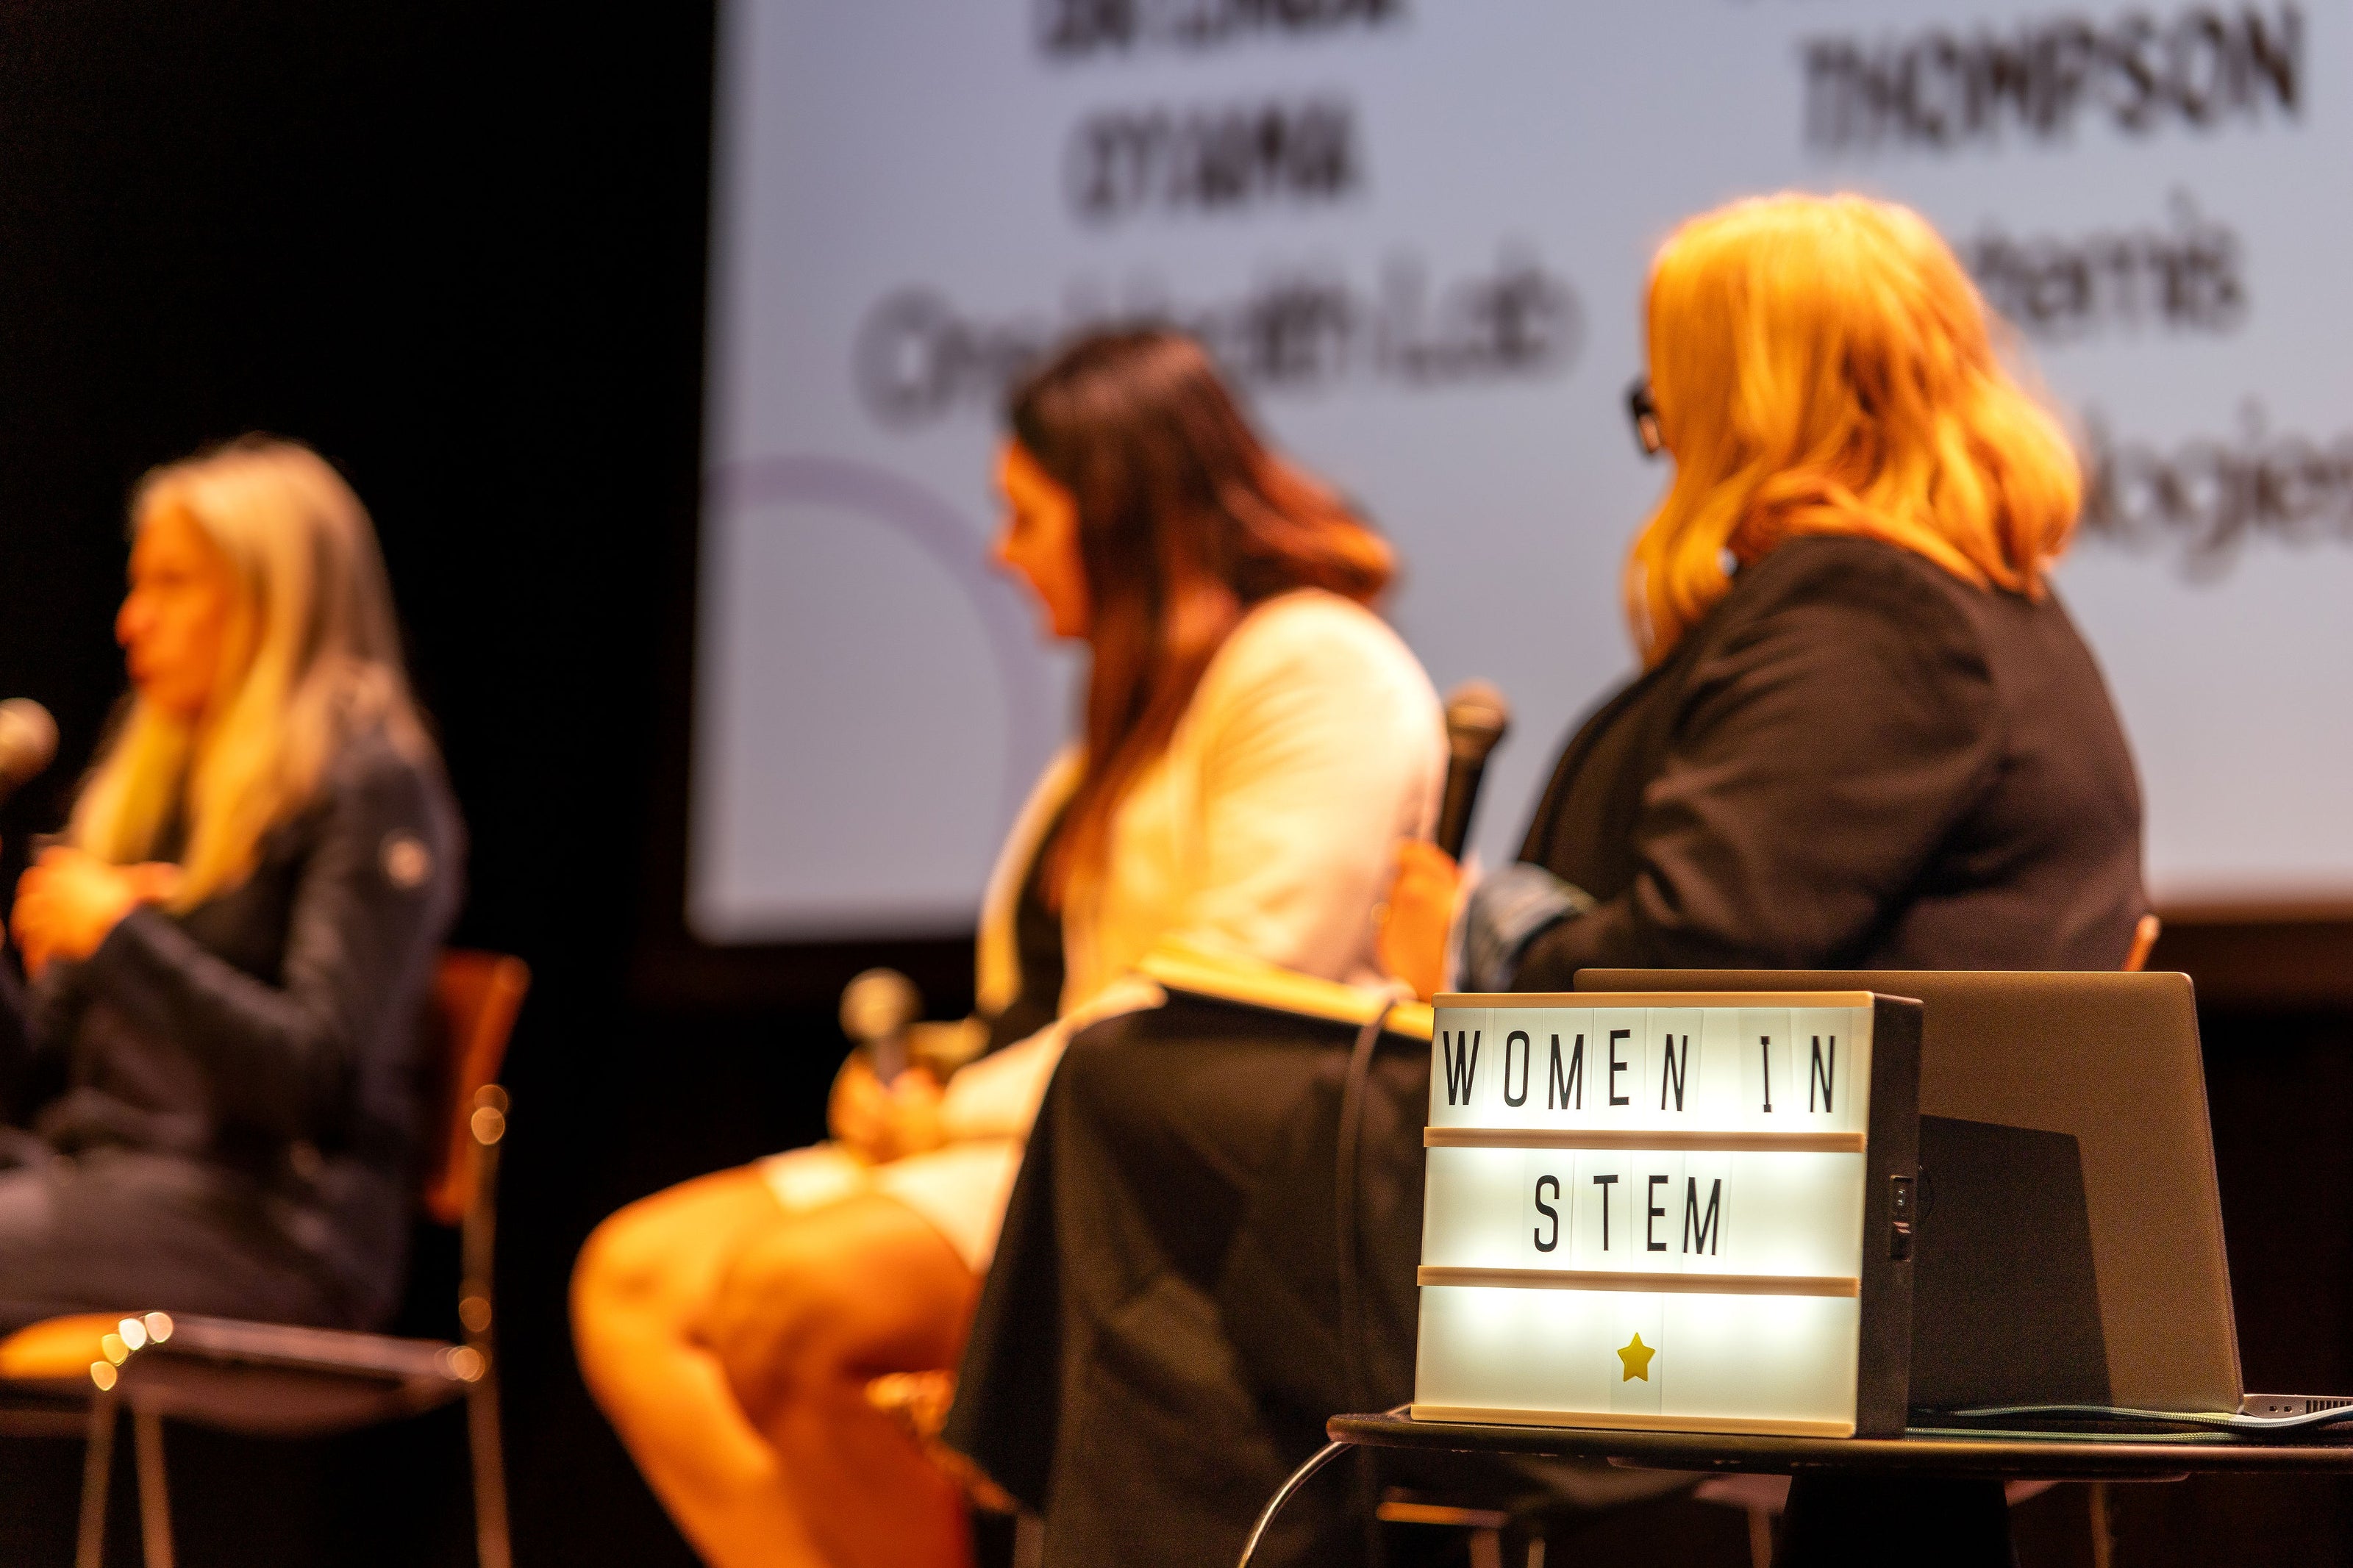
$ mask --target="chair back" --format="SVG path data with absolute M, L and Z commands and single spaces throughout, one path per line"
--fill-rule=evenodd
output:
M 530 968 L 519 958 L 488 952 L 451 949 L 441 953 L 427 1010 L 426 1069 L 428 1098 L 427 1139 L 421 1204 L 428 1216 L 444 1226 L 460 1224 L 473 1202 L 478 1176 L 474 1118 L 501 1113 L 479 1099 L 500 1071 L 519 1009 L 531 984 Z

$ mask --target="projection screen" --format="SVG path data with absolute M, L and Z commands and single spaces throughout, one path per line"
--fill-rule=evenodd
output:
M 1030 607 L 987 563 L 999 393 L 1008 376 L 1083 323 L 1145 317 L 1184 324 L 1208 341 L 1278 443 L 1361 501 L 1408 563 L 1388 611 L 1440 686 L 1482 675 L 1510 695 L 1519 725 L 1490 769 L 1478 848 L 1508 858 L 1559 740 L 1634 664 L 1617 599 L 1623 549 L 1664 481 L 1630 436 L 1622 395 L 1642 367 L 1639 315 L 1649 255 L 1678 218 L 1734 196 L 1789 187 L 1873 192 L 1916 205 L 1952 238 L 2083 444 L 2094 489 L 2059 584 L 2112 681 L 2143 772 L 2151 884 L 2161 900 L 2284 900 L 2353 894 L 2353 731 L 2344 720 L 2353 665 L 2353 316 L 2340 296 L 2353 265 L 2353 16 L 2315 5 L 2030 5 L 1887 0 L 1655 0 L 1609 6 L 1530 0 L 727 0 L 720 43 L 689 921 L 715 943 L 969 930 L 994 847 L 1033 775 L 1070 728 L 1075 660 L 1043 645 Z

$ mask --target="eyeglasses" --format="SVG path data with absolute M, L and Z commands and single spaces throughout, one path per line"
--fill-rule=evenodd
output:
M 1665 448 L 1657 406 L 1647 376 L 1636 378 L 1629 388 L 1626 396 L 1627 409 L 1641 450 L 1645 458 L 1654 458 Z

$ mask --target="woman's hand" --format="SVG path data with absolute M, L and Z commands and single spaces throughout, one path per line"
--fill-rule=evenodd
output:
M 1400 840 L 1397 847 L 1397 868 L 1387 899 L 1377 939 L 1377 952 L 1384 968 L 1392 977 L 1411 986 L 1417 995 L 1427 1002 L 1435 995 L 1443 976 L 1446 944 L 1461 894 L 1461 871 L 1453 858 L 1425 840 Z
M 939 1147 L 945 1141 L 940 1126 L 941 1086 L 928 1068 L 911 1065 L 888 1086 L 881 1084 L 862 1053 L 852 1053 L 836 1078 L 828 1105 L 828 1124 L 834 1139 L 870 1162 L 881 1163 Z
M 45 850 L 20 879 L 11 927 L 29 974 L 37 976 L 54 960 L 76 961 L 88 958 L 125 915 L 142 903 L 164 901 L 178 886 L 179 868 L 164 863 L 145 863 L 126 867 L 111 865 L 75 847 L 57 847 Z

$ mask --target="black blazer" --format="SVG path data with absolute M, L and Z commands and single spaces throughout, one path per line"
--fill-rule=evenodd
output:
M 144 907 L 124 918 L 86 962 L 53 963 L 33 988 L 9 1113 L 66 1152 L 111 1145 L 195 1159 L 244 1176 L 259 1215 L 316 1258 L 361 1322 L 390 1310 L 406 1252 L 419 1128 L 418 1040 L 435 963 L 459 900 L 463 830 L 438 763 L 410 760 L 374 732 L 346 742 L 309 807 L 265 835 L 256 869 L 245 881 L 181 915 Z
M 2132 758 L 2097 666 L 2059 602 L 1973 588 L 1912 552 L 1861 538 L 1796 539 L 1739 573 L 1731 592 L 1668 656 L 1584 723 L 1557 764 L 1520 855 L 1593 895 L 1599 907 L 1546 930 L 1525 949 L 1513 984 L 1519 990 L 1567 990 L 1580 967 L 2116 968 L 2147 903 L 2141 878 L 2141 807 Z

